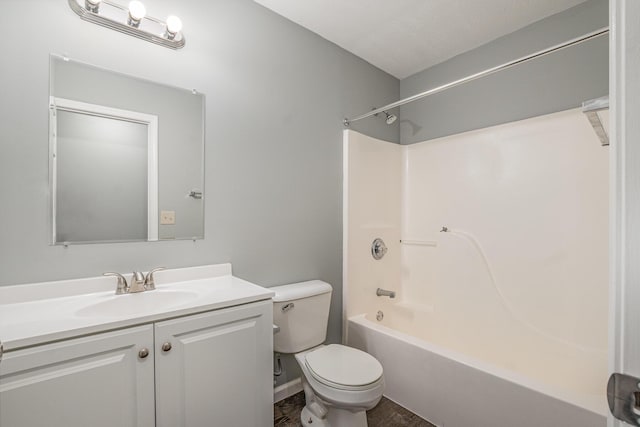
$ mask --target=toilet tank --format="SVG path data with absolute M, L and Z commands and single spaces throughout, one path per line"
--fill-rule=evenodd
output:
M 328 320 L 332 288 L 328 283 L 318 280 L 297 283 L 268 288 L 276 293 L 273 299 L 274 324 L 281 329 L 274 336 L 274 351 L 281 353 L 296 353 L 322 344 L 326 338 Z

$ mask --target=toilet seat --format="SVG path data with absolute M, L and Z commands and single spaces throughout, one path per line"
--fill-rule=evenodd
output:
M 305 364 L 313 378 L 326 386 L 341 390 L 348 390 L 352 391 L 365 390 L 376 387 L 382 381 L 383 369 L 380 363 L 373 356 L 354 348 L 336 344 L 331 344 L 305 354 Z

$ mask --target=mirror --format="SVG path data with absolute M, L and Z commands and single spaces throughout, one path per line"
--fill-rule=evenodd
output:
M 204 96 L 194 91 L 177 88 L 100 68 L 51 54 L 50 67 L 50 175 L 52 244 L 200 239 L 204 237 L 203 185 L 204 181 Z

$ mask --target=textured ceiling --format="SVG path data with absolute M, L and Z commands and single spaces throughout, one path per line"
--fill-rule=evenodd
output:
M 401 79 L 514 31 L 534 22 L 579 4 L 586 0 L 254 0 L 264 6 L 314 32 L 391 74 Z

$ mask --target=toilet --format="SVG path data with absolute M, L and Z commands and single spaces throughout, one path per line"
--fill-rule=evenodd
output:
M 337 344 L 323 345 L 326 335 L 332 289 L 328 283 L 316 280 L 269 288 L 276 293 L 273 298 L 274 324 L 280 329 L 274 336 L 274 352 L 294 355 L 302 371 L 302 383 L 305 395 L 306 404 L 301 414 L 302 425 L 317 427 L 367 427 L 366 411 L 374 407 L 381 399 L 385 387 L 382 365 L 372 356 L 357 349 Z

